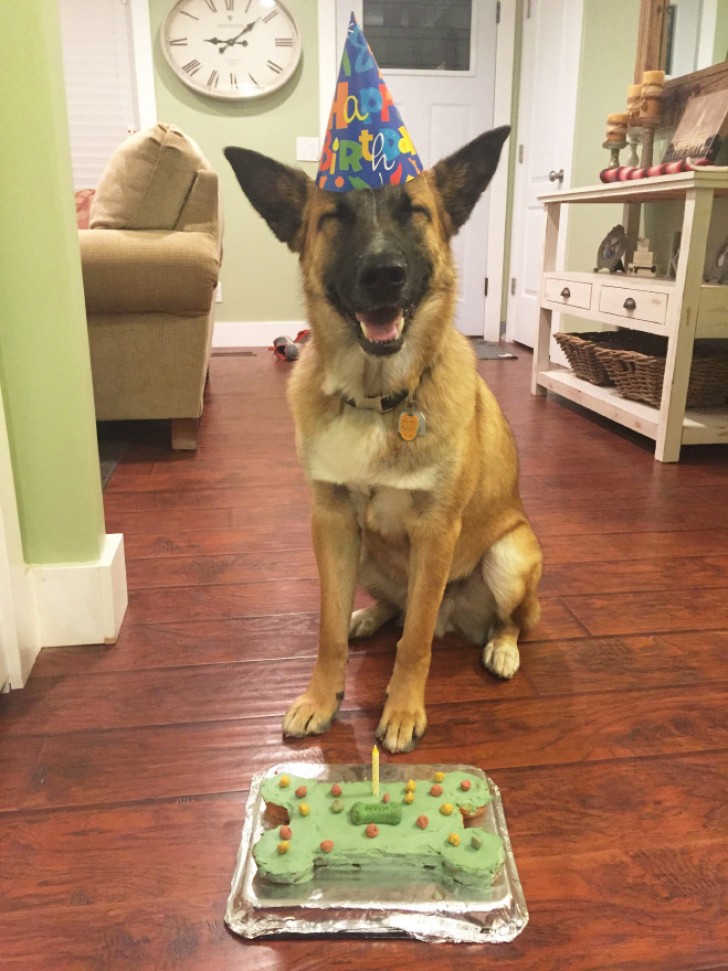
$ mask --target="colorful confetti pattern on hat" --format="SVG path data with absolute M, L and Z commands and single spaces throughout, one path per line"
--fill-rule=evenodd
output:
M 423 166 L 364 35 L 352 12 L 320 162 L 317 183 L 319 187 L 331 191 L 344 192 L 353 189 L 379 188 L 389 184 L 399 184 L 410 180 L 421 173 Z

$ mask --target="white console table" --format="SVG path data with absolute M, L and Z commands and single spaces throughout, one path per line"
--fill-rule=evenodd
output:
M 703 284 L 706 245 L 714 198 L 728 194 L 728 175 L 724 172 L 704 170 L 629 182 L 605 184 L 540 196 L 547 213 L 538 331 L 533 362 L 532 389 L 533 394 L 556 393 L 655 440 L 655 459 L 666 462 L 679 461 L 681 445 L 728 443 L 728 407 L 686 410 L 685 404 L 695 338 L 728 338 L 728 286 Z M 675 280 L 639 277 L 629 274 L 555 271 L 561 206 L 576 204 L 624 203 L 626 237 L 634 243 L 638 230 L 641 204 L 679 199 L 685 201 L 680 254 Z M 550 364 L 552 313 L 556 310 L 593 322 L 664 335 L 667 339 L 667 356 L 660 408 L 621 397 L 614 388 L 597 386 L 576 377 L 569 369 Z

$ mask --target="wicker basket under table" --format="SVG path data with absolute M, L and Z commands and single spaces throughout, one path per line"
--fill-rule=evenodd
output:
M 597 349 L 616 347 L 623 350 L 632 350 L 659 355 L 666 353 L 667 342 L 665 337 L 629 330 L 573 333 L 560 332 L 554 333 L 554 338 L 564 353 L 574 374 L 579 378 L 595 385 L 610 386 L 616 382 L 607 370 L 604 363 L 597 355 Z
M 597 347 L 595 353 L 621 395 L 629 399 L 643 401 L 659 408 L 661 402 L 666 359 L 664 355 L 646 354 L 631 350 Z M 692 362 L 686 403 L 686 407 L 710 407 L 723 405 L 728 399 L 728 354 L 694 354 Z

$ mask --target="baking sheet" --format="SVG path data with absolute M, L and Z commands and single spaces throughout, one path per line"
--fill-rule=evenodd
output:
M 499 790 L 481 769 L 465 765 L 400 765 L 391 762 L 381 767 L 381 781 L 430 780 L 436 771 L 467 771 L 485 780 L 493 797 L 478 825 L 499 835 L 504 844 L 505 864 L 491 886 L 479 888 L 464 887 L 433 876 L 432 871 L 411 869 L 397 876 L 390 870 L 364 868 L 349 875 L 322 869 L 307 883 L 295 885 L 275 885 L 259 876 L 251 849 L 268 824 L 264 821 L 265 803 L 259 791 L 263 780 L 283 772 L 319 781 L 359 781 L 371 778 L 371 765 L 349 766 L 291 762 L 276 765 L 252 779 L 239 851 L 224 921 L 232 931 L 248 939 L 269 935 L 351 934 L 381 937 L 408 936 L 427 941 L 494 943 L 512 941 L 526 926 L 528 913 L 508 833 Z

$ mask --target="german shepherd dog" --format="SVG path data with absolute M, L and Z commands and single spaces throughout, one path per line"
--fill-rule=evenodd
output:
M 288 396 L 296 427 L 297 447 L 312 493 L 312 534 L 320 582 L 320 629 L 318 653 L 310 683 L 284 716 L 283 734 L 298 737 L 327 731 L 343 696 L 349 639 L 370 636 L 389 620 L 400 617 L 403 627 L 377 735 L 391 753 L 410 751 L 426 729 L 425 691 L 434 636 L 453 630 L 483 648 L 484 667 L 500 678 L 512 678 L 519 666 L 518 634 L 536 625 L 540 611 L 537 595 L 543 557 L 519 497 L 517 459 L 512 433 L 494 397 L 476 371 L 474 355 L 466 339 L 455 328 L 456 274 L 449 242 L 465 222 L 492 177 L 509 129 L 504 127 L 483 134 L 408 183 L 339 193 L 320 190 L 306 174 L 250 150 L 229 147 L 224 151 L 246 196 L 277 237 L 299 256 L 311 337 L 290 379 Z M 374 604 L 352 612 L 357 582 L 369 592 Z

